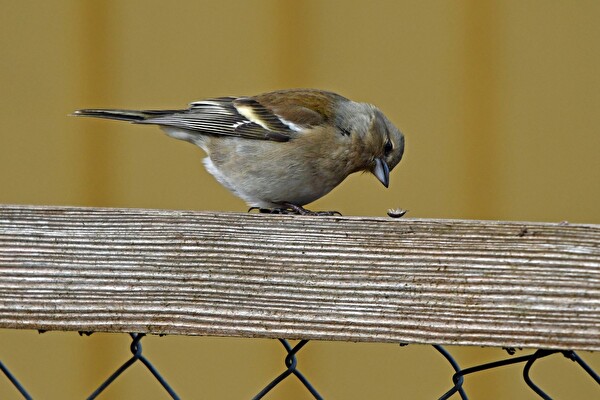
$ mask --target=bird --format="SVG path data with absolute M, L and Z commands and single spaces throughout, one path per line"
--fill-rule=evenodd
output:
M 286 212 L 300 214 L 319 214 L 303 207 L 324 196 L 351 174 L 358 172 L 371 172 L 387 189 L 390 171 L 400 162 L 404 152 L 404 135 L 376 106 L 367 103 L 356 102 L 333 92 L 316 89 L 283 89 L 251 96 L 210 98 L 190 103 L 186 109 L 161 110 L 83 109 L 74 111 L 72 115 L 125 121 L 137 124 L 157 125 L 170 137 L 190 142 L 202 149 L 208 155 L 203 161 L 205 168 L 222 185 L 253 208 L 263 212 Z

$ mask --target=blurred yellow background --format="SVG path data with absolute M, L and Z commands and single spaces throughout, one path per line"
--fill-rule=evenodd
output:
M 249 95 L 281 88 L 312 87 L 335 91 L 352 99 L 376 104 L 406 135 L 406 157 L 392 173 L 388 191 L 370 175 L 355 175 L 309 208 L 339 210 L 345 215 L 384 215 L 389 207 L 410 209 L 408 217 L 488 219 L 600 223 L 600 1 L 569 2 L 521 0 L 491 1 L 177 1 L 0 1 L 0 66 L 2 133 L 0 144 L 0 203 L 243 211 L 248 207 L 220 186 L 202 167 L 200 149 L 166 137 L 158 128 L 98 120 L 70 118 L 66 115 L 78 108 L 183 108 L 192 100 L 225 95 Z M 310 343 L 300 354 L 300 368 L 327 399 L 435 399 L 450 387 L 450 368 L 431 347 L 336 343 Z M 145 353 L 184 399 L 249 399 L 283 369 L 283 350 L 276 341 L 214 338 L 150 337 L 143 339 Z M 129 356 L 127 335 L 95 334 L 88 338 L 71 333 L 0 331 L 0 357 L 36 399 L 75 399 L 87 396 Z M 542 361 L 533 368 L 534 380 L 556 398 L 593 398 L 600 391 L 574 364 L 559 356 Z M 474 399 L 535 399 L 520 377 L 520 368 L 507 367 L 467 378 L 467 393 Z M 134 366 L 99 398 L 162 399 L 166 395 L 142 366 Z M 507 356 L 499 349 L 450 348 L 463 366 Z M 271 393 L 267 399 L 307 399 L 311 396 L 293 378 Z M 0 378 L 0 399 L 20 398 L 5 378 Z M 600 356 L 583 352 L 582 356 L 599 372 Z

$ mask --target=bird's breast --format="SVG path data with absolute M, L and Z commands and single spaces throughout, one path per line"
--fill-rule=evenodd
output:
M 307 204 L 325 195 L 341 182 L 348 174 L 348 163 L 343 154 L 337 154 L 329 149 L 294 140 L 287 142 L 278 142 L 232 138 L 212 139 L 208 145 L 209 161 L 205 161 L 206 169 L 221 183 L 252 206 L 272 207 L 285 202 L 301 205 Z

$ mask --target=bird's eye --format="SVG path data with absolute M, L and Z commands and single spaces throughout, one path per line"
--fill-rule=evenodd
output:
M 384 151 L 385 155 L 386 155 L 390 154 L 393 149 L 393 145 L 389 139 L 388 138 L 384 146 Z

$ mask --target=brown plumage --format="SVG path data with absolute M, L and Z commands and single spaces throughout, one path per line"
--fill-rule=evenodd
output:
M 184 110 L 148 110 L 144 111 L 99 109 L 77 110 L 73 115 L 122 120 L 134 123 L 158 125 L 171 137 L 188 141 L 202 148 L 209 155 L 204 161 L 205 167 L 219 182 L 254 208 L 299 208 L 325 195 L 353 172 L 370 171 L 387 187 L 389 183 L 389 173 L 400 161 L 404 148 L 404 136 L 376 107 L 369 104 L 354 102 L 334 93 L 313 89 L 294 89 L 266 93 L 251 97 L 222 97 L 193 102 Z

